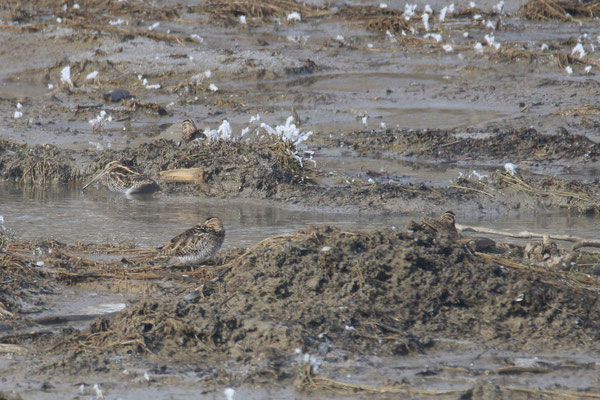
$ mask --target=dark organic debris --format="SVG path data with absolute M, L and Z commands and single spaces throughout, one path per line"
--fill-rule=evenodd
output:
M 290 67 L 285 69 L 285 72 L 288 76 L 293 75 L 308 75 L 313 73 L 319 69 L 318 65 L 312 60 L 311 59 L 307 59 L 303 65 L 298 67 Z
M 268 196 L 273 194 L 278 185 L 298 183 L 303 179 L 303 168 L 295 158 L 280 144 L 275 143 L 267 146 L 243 142 L 205 141 L 181 147 L 172 141 L 161 139 L 143 145 L 136 148 L 119 151 L 108 150 L 101 153 L 94 162 L 95 170 L 102 168 L 105 164 L 115 159 L 128 160 L 129 163 L 157 180 L 161 171 L 185 168 L 201 168 L 203 172 L 199 190 L 206 195 L 241 194 L 252 194 L 262 196 Z M 178 185 L 174 183 L 167 186 L 166 190 L 174 190 Z
M 452 183 L 449 188 L 459 191 L 479 193 L 488 197 L 490 201 L 494 199 L 508 201 L 512 198 L 517 200 L 515 206 L 520 207 L 532 202 L 536 207 L 542 205 L 547 208 L 565 209 L 570 211 L 574 211 L 580 214 L 595 215 L 600 214 L 600 190 L 597 184 L 585 184 L 577 181 L 554 178 L 544 178 L 540 180 L 524 179 L 519 176 L 497 171 L 489 178 L 480 179 L 460 178 Z
M 508 160 L 514 161 L 529 160 L 547 161 L 558 160 L 570 160 L 580 158 L 587 160 L 594 160 L 600 158 L 600 145 L 583 135 L 556 134 L 552 135 L 541 134 L 534 128 L 517 130 L 494 130 L 482 133 L 433 129 L 425 130 L 377 130 L 356 132 L 335 140 L 338 147 L 343 142 L 345 146 L 359 152 L 368 151 L 394 150 L 405 156 L 427 156 L 437 159 L 444 159 L 450 161 L 480 157 L 484 153 L 487 159 Z
M 130 111 L 136 111 L 140 110 L 149 111 L 153 113 L 157 113 L 159 115 L 167 115 L 168 113 L 166 109 L 162 106 L 154 102 L 141 102 L 133 99 L 123 101 L 123 106 Z

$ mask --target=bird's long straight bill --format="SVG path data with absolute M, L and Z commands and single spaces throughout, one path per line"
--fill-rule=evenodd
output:
M 81 188 L 81 191 L 83 191 L 90 185 L 102 177 L 107 173 L 106 169 L 105 171 L 103 171 L 91 180 Z

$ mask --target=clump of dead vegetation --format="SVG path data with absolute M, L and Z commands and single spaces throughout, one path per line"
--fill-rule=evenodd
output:
M 349 148 L 359 153 L 386 150 L 393 151 L 405 156 L 431 157 L 435 159 L 456 160 L 484 157 L 491 159 L 520 161 L 531 160 L 548 162 L 555 160 L 572 160 L 576 159 L 593 160 L 600 158 L 600 146 L 583 135 L 569 135 L 566 131 L 555 134 L 544 134 L 532 128 L 525 129 L 495 129 L 489 132 L 480 132 L 476 130 L 469 132 L 438 129 L 412 130 L 407 129 L 369 130 L 354 132 L 341 138 L 329 139 L 332 144 Z
M 580 214 L 593 215 L 600 214 L 600 191 L 596 184 L 588 184 L 556 178 L 547 178 L 537 181 L 530 179 L 525 179 L 517 175 L 512 175 L 506 172 L 496 172 L 489 178 L 461 178 L 452 183 L 448 188 L 481 194 L 495 200 L 516 196 L 522 200 L 523 205 L 534 201 L 548 208 L 557 208 L 576 212 Z
M 298 13 L 301 19 L 312 18 L 328 14 L 328 11 L 318 7 L 294 1 L 284 0 L 269 0 L 265 1 L 247 0 L 226 1 L 220 0 L 210 0 L 201 5 L 190 7 L 190 11 L 208 14 L 215 18 L 220 22 L 228 24 L 239 24 L 239 18 L 243 16 L 247 18 L 246 23 L 251 24 L 255 24 L 264 21 L 271 21 L 277 18 L 286 22 L 288 15 L 294 13 Z
M 595 18 L 600 16 L 600 2 L 596 1 L 585 2 L 569 1 L 543 0 L 531 0 L 519 8 L 518 14 L 523 17 L 532 20 L 558 20 L 572 22 L 578 22 L 577 18 Z
M 161 20 L 175 19 L 180 17 L 178 5 L 150 5 L 146 2 L 139 0 L 134 0 L 119 2 L 109 2 L 96 0 L 72 1 L 63 1 L 41 0 L 34 3 L 28 2 L 14 2 L 7 5 L 11 21 L 22 23 L 40 20 L 50 13 L 62 18 L 74 22 L 85 22 L 107 23 L 112 16 Z M 78 7 L 72 7 L 77 3 Z
M 104 150 L 96 155 L 77 153 L 50 145 L 22 146 L 8 140 L 0 141 L 0 174 L 4 179 L 26 185 L 45 185 L 55 183 L 77 184 L 83 178 L 91 175 L 104 168 L 107 163 L 116 160 L 142 171 L 157 180 L 165 170 L 194 169 L 201 172 L 194 175 L 191 183 L 195 183 L 192 189 L 208 195 L 239 194 L 252 194 L 262 196 L 271 196 L 279 184 L 297 184 L 304 181 L 306 174 L 306 167 L 294 141 L 278 137 L 275 128 L 267 127 L 273 130 L 273 135 L 268 135 L 262 140 L 249 141 L 232 138 L 227 139 L 216 137 L 183 145 L 170 140 L 161 139 L 132 148 L 121 150 Z M 176 188 L 177 184 L 164 184 L 162 188 L 168 191 Z M 217 135 L 216 131 L 210 131 Z
M 563 116 L 596 116 L 600 115 L 600 105 L 583 105 L 572 108 L 554 111 L 553 114 Z
M 16 181 L 23 184 L 44 185 L 51 183 L 64 183 L 77 181 L 80 175 L 76 167 L 74 167 L 66 151 L 60 149 L 52 145 L 43 145 L 32 147 L 22 146 L 10 143 L 10 141 L 4 141 L 4 151 L 0 151 L 0 174 L 4 179 Z
M 427 389 L 403 383 L 396 382 L 379 385 L 371 385 L 348 382 L 327 377 L 320 373 L 317 373 L 310 363 L 305 363 L 300 366 L 294 385 L 299 389 L 309 392 L 329 392 L 348 396 L 360 394 L 367 396 L 389 396 L 393 395 L 404 396 L 408 394 L 418 398 L 458 398 L 462 399 L 483 398 L 560 398 L 568 399 L 573 398 L 600 399 L 600 393 L 585 391 L 573 391 L 529 388 L 523 387 L 502 386 L 486 383 L 476 383 L 473 387 L 465 389 Z M 507 366 L 484 371 L 469 371 L 473 374 L 483 373 L 486 377 L 497 373 L 503 375 L 512 374 L 530 374 L 550 373 L 553 369 L 549 368 L 514 366 Z
M 404 18 L 402 11 L 390 8 L 382 8 L 378 6 L 364 5 L 346 5 L 337 12 L 334 17 L 357 23 L 357 22 L 366 27 L 368 30 L 385 33 L 387 31 L 394 33 L 409 32 L 414 25 L 414 23 Z

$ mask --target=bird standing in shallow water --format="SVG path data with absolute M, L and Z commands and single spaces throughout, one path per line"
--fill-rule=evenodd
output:
M 219 218 L 213 217 L 189 229 L 175 237 L 168 243 L 158 249 L 161 256 L 166 256 L 170 257 L 169 263 L 182 263 L 185 265 L 197 264 L 212 258 L 220 249 L 225 237 L 225 230 Z
M 184 142 L 188 143 L 197 138 L 206 138 L 206 135 L 202 132 L 198 130 L 194 122 L 189 119 L 185 119 L 182 124 L 182 135 Z
M 111 191 L 125 193 L 125 194 L 142 193 L 147 193 L 155 191 L 158 187 L 155 181 L 144 174 L 122 165 L 117 161 L 112 161 L 107 164 L 103 171 L 82 187 L 82 191 L 94 182 L 103 177 L 106 176 L 106 184 Z

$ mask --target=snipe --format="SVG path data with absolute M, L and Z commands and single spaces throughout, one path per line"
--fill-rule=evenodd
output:
M 189 119 L 185 119 L 182 124 L 182 135 L 184 142 L 188 143 L 197 138 L 206 138 L 206 135 L 198 129 L 193 121 Z
M 445 211 L 438 220 L 428 217 L 423 217 L 421 221 L 425 227 L 434 232 L 442 235 L 446 235 L 452 237 L 458 237 L 459 235 L 455 225 L 456 216 L 454 212 L 450 211 Z
M 182 264 L 186 265 L 197 264 L 210 259 L 218 252 L 224 240 L 225 234 L 225 230 L 220 219 L 214 216 L 176 236 L 168 243 L 158 249 L 161 256 L 170 257 L 169 262 L 175 264 Z
M 156 182 L 144 174 L 121 164 L 117 161 L 112 161 L 107 164 L 103 171 L 82 187 L 82 192 L 90 185 L 102 177 L 106 177 L 106 184 L 111 191 L 128 194 L 141 193 L 149 193 L 158 189 Z

